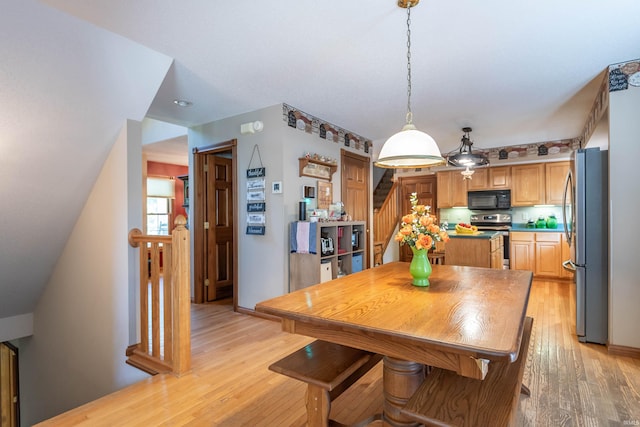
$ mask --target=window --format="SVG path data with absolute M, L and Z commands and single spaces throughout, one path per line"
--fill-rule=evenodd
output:
M 152 235 L 166 235 L 170 234 L 169 231 L 170 211 L 171 199 L 163 197 L 147 197 L 147 234 Z
M 152 235 L 170 235 L 170 224 L 172 200 L 175 196 L 174 187 L 175 189 L 175 180 L 170 178 L 148 177 L 147 180 L 147 234 Z

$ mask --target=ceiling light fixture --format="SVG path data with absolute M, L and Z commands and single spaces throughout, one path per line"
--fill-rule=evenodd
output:
M 398 0 L 398 6 L 407 9 L 407 104 L 406 123 L 401 131 L 391 136 L 384 144 L 375 165 L 384 168 L 416 168 L 429 167 L 444 164 L 445 161 L 434 139 L 429 135 L 416 129 L 412 122 L 411 101 L 411 48 L 410 12 L 412 7 L 418 4 L 420 0 Z
M 188 107 L 192 105 L 192 102 L 185 100 L 179 99 L 175 99 L 174 98 L 173 103 L 181 107 Z
M 449 153 L 447 157 L 448 164 L 452 166 L 463 167 L 467 168 L 471 167 L 487 165 L 489 164 L 489 160 L 486 155 L 482 154 L 473 153 L 471 147 L 473 143 L 470 138 L 469 134 L 473 129 L 469 127 L 464 127 L 462 130 L 464 134 L 461 140 L 461 144 L 459 148 Z

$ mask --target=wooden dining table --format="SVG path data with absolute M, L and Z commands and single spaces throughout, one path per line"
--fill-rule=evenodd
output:
M 384 355 L 383 384 L 385 399 L 383 410 L 383 421 L 390 426 L 413 425 L 399 410 L 422 383 L 425 373 L 425 365 L 451 370 L 460 375 L 481 380 L 485 378 L 493 361 L 514 362 L 518 357 L 532 280 L 532 272 L 443 265 L 434 265 L 429 287 L 413 287 L 408 263 L 394 262 L 309 287 L 258 303 L 255 311 L 282 318 L 282 330 L 377 353 Z

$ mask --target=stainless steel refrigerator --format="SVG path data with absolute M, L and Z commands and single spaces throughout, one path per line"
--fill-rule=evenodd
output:
M 608 337 L 608 280 L 609 274 L 608 249 L 609 245 L 608 186 L 608 151 L 602 151 L 598 148 L 578 149 L 571 156 L 571 167 L 566 179 L 563 212 L 567 240 L 571 247 L 571 259 L 562 263 L 565 268 L 575 271 L 576 297 L 576 331 L 579 341 L 606 344 Z

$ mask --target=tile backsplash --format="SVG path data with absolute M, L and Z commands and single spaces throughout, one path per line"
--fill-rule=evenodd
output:
M 541 216 L 546 218 L 552 214 L 555 215 L 559 223 L 563 222 L 562 214 L 562 206 L 544 206 L 542 207 L 514 207 L 504 212 L 510 212 L 512 215 L 512 223 L 525 223 L 529 220 L 536 220 Z M 447 222 L 453 224 L 463 222 L 469 222 L 470 217 L 473 213 L 490 212 L 488 211 L 480 211 L 474 212 L 464 208 L 448 208 L 446 209 L 439 209 L 438 220 L 440 223 Z

